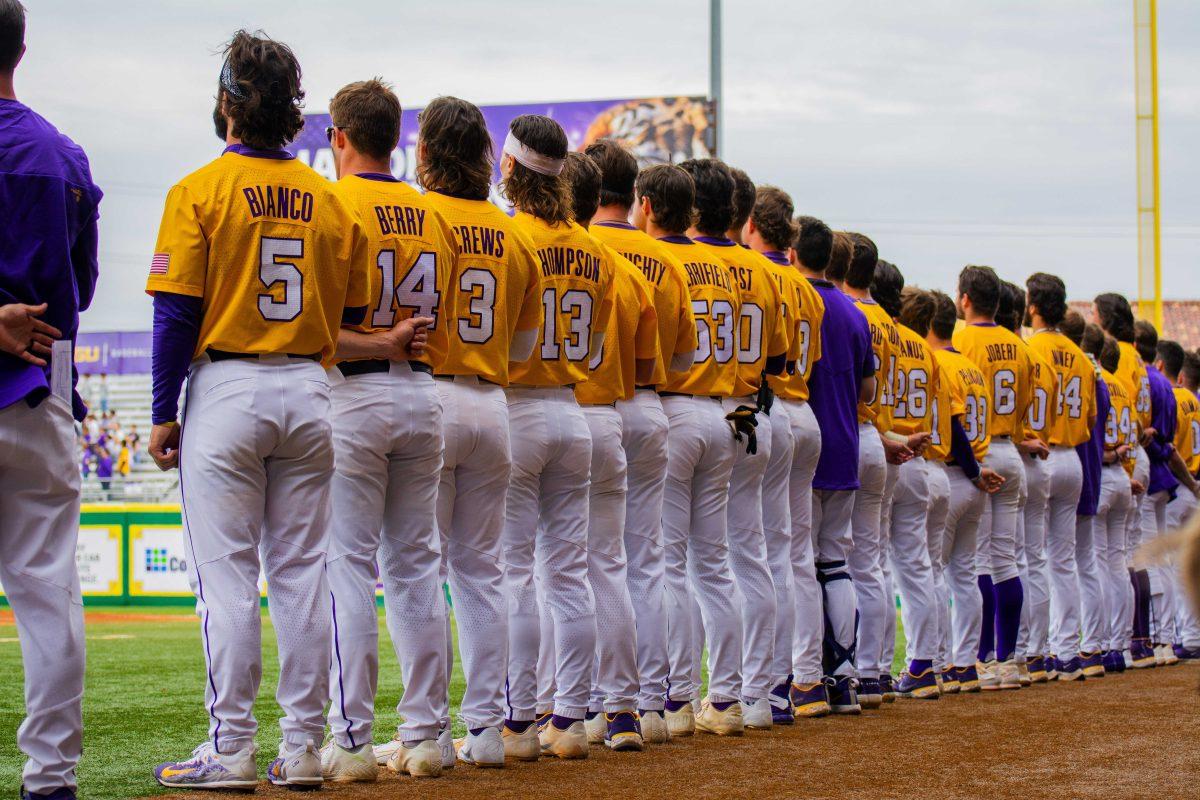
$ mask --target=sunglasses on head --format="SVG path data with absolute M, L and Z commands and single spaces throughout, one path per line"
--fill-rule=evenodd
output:
M 330 125 L 325 128 L 325 134 L 328 141 L 332 144 L 333 136 L 334 132 L 338 130 L 344 130 L 348 129 L 344 126 Z

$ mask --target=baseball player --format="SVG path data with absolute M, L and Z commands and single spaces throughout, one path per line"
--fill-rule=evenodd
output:
M 374 269 L 369 274 L 369 312 L 361 324 L 340 331 L 336 366 L 331 372 L 335 472 L 331 492 L 330 548 L 327 568 L 334 621 L 331 660 L 330 742 L 322 749 L 323 775 L 334 782 L 372 781 L 376 776 L 376 755 L 371 743 L 378 672 L 376 574 L 383 583 L 389 630 L 404 679 L 404 694 L 397 709 L 403 719 L 387 761 L 393 771 L 424 777 L 440 776 L 444 764 L 438 744 L 441 700 L 446 694 L 447 616 L 441 582 L 441 546 L 435 523 L 437 490 L 442 464 L 441 403 L 431 374 L 446 352 L 447 301 L 457 256 L 449 228 L 425 197 L 390 174 L 390 155 L 399 140 L 401 107 L 389 86 L 374 80 L 346 85 L 331 101 L 329 138 L 339 179 L 337 193 L 360 216 Z M 426 353 L 415 355 L 394 346 L 394 331 L 419 323 L 419 336 L 433 339 Z
M 437 520 L 442 539 L 443 573 L 449 583 L 466 683 L 460 714 L 468 732 L 457 748 L 458 760 L 481 767 L 503 767 L 505 756 L 536 761 L 541 751 L 536 737 L 504 728 L 504 685 L 508 648 L 508 601 L 501 558 L 505 508 L 511 465 L 508 406 L 502 386 L 509 384 L 509 363 L 527 359 L 534 348 L 541 319 L 541 282 L 532 245 L 511 218 L 488 200 L 493 148 L 484 117 L 476 106 L 457 98 L 441 96 L 422 109 L 417 151 L 417 174 L 430 202 L 451 227 L 458 250 L 457 279 L 452 285 L 454 318 L 446 321 L 447 350 L 435 376 L 442 407 L 444 452 L 437 504 Z M 449 694 L 444 695 L 440 708 L 442 727 L 449 727 Z
M 1081 675 L 1091 677 L 1104 674 L 1097 642 L 1091 642 L 1098 632 L 1093 626 L 1085 640 L 1097 648 L 1080 653 L 1080 588 L 1089 588 L 1089 607 L 1096 608 L 1094 571 L 1082 576 L 1076 566 L 1077 535 L 1085 537 L 1079 546 L 1092 552 L 1090 516 L 1076 517 L 1083 488 L 1083 466 L 1075 447 L 1089 440 L 1097 414 L 1095 370 L 1080 348 L 1058 329 L 1067 310 L 1065 286 L 1059 277 L 1037 272 L 1027 280 L 1028 314 L 1034 331 L 1027 345 L 1042 359 L 1041 370 L 1048 364 L 1054 380 L 1053 407 L 1046 410 L 1045 438 L 1050 447 L 1046 543 L 1046 559 L 1050 572 L 1050 647 L 1060 664 L 1060 680 L 1072 680 Z
M 670 735 L 663 715 L 669 669 L 662 514 L 667 465 L 667 418 L 654 383 L 637 384 L 632 398 L 616 401 L 622 420 L 622 441 L 628 472 L 624 537 L 629 587 L 635 613 L 640 688 L 638 701 L 641 731 L 644 741 L 652 744 L 665 743 Z M 658 339 L 667 373 L 684 373 L 690 368 L 697 348 L 697 332 L 684 265 L 653 238 L 629 223 L 638 169 L 634 156 L 613 140 L 599 140 L 585 150 L 602 171 L 600 201 L 589 232 L 637 266 L 651 286 L 659 328 Z
M 1193 476 L 1200 475 L 1200 406 L 1197 397 L 1197 391 L 1200 387 L 1200 355 L 1193 352 L 1186 352 L 1183 357 L 1176 388 L 1176 395 L 1180 403 L 1180 430 L 1187 428 L 1190 432 L 1184 441 L 1177 435 L 1176 449 L 1183 456 L 1187 470 Z M 1185 602 L 1180 602 L 1177 611 L 1177 624 L 1181 640 L 1174 649 L 1175 654 L 1182 661 L 1193 663 L 1200 661 L 1200 623 L 1191 605 Z M 1181 494 L 1177 499 L 1185 501 L 1173 515 L 1172 529 L 1177 529 L 1187 521 L 1189 512 L 1185 505 L 1191 505 L 1189 496 Z M 1182 419 L 1189 416 L 1189 424 L 1185 425 Z
M 82 701 L 85 665 L 85 643 L 80 583 L 76 566 L 80 480 L 76 459 L 74 420 L 82 421 L 88 413 L 77 391 L 71 359 L 79 313 L 91 304 L 97 279 L 98 205 L 103 195 L 93 182 L 85 152 L 37 113 L 16 99 L 12 76 L 24 53 L 25 11 L 17 0 L 0 0 L 0 215 L 4 220 L 4 255 L 0 273 L 0 427 L 4 531 L 0 536 L 0 581 L 15 617 L 25 667 L 25 718 L 16 732 L 16 747 L 27 756 L 22 775 L 22 800 L 74 800 L 77 784 L 75 770 L 82 753 Z
M 689 160 L 679 165 L 691 175 L 697 186 L 697 220 L 689 235 L 729 270 L 739 295 L 740 316 L 737 323 L 737 377 L 732 396 L 723 400 L 727 415 L 749 412 L 757 422 L 752 446 L 738 447 L 730 482 L 727 512 L 729 561 L 740 593 L 742 620 L 742 713 L 744 726 L 757 729 L 771 728 L 773 719 L 768 695 L 775 684 L 772 677 L 777 606 L 774 585 L 768 565 L 767 545 L 763 529 L 763 480 L 771 454 L 771 396 L 762 394 L 764 375 L 779 375 L 785 370 L 790 343 L 781 294 L 765 259 L 725 235 L 734 225 L 738 211 L 734 201 L 736 184 L 732 171 L 715 160 Z M 731 192 L 705 190 L 722 167 L 729 173 Z
M 792 261 L 798 226 L 793 220 L 794 207 L 790 196 L 775 187 L 759 187 L 749 219 L 744 224 L 744 241 L 768 260 L 781 291 L 793 327 L 789 369 L 785 375 L 767 376 L 776 401 L 772 407 L 772 451 L 764 481 L 763 515 L 769 562 L 776 593 L 777 611 L 774 645 L 773 687 L 769 696 L 774 724 L 792 724 L 796 715 L 811 716 L 830 713 L 821 668 L 821 596 L 813 562 L 812 525 L 812 481 L 821 447 L 820 429 L 808 403 L 810 392 L 808 384 L 813 365 L 821 358 L 820 330 L 825 305 L 806 276 Z M 807 257 L 827 263 L 829 240 L 824 240 L 823 252 Z
M 739 735 L 743 729 L 741 710 L 741 615 L 734 602 L 735 583 L 729 566 L 726 513 L 729 480 L 735 459 L 735 442 L 721 404 L 724 397 L 732 396 L 737 375 L 737 323 L 740 313 L 739 293 L 727 268 L 684 234 L 692 222 L 698 188 L 688 173 L 676 166 L 656 165 L 639 173 L 635 188 L 634 224 L 652 236 L 683 264 L 697 329 L 698 345 L 689 371 L 669 376 L 659 391 L 668 420 L 668 468 L 664 496 L 663 519 L 670 665 L 665 710 L 671 735 L 688 735 L 697 729 L 713 733 Z M 709 643 L 709 696 L 697 716 L 692 707 L 700 688 L 693 676 L 699 672 L 693 624 L 693 603 L 698 601 Z M 711 170 L 712 179 L 703 190 L 730 193 L 732 180 L 723 168 Z
M 864 314 L 836 284 L 845 278 L 853 246 L 846 236 L 836 247 L 838 258 L 833 258 L 835 235 L 821 220 L 801 216 L 795 247 L 797 267 L 819 294 L 825 309 L 821 324 L 822 358 L 810 370 L 810 405 L 821 433 L 821 452 L 812 481 L 812 523 L 815 566 L 822 590 L 823 612 L 822 668 L 826 696 L 822 698 L 815 689 L 792 694 L 798 714 L 805 706 L 818 712 L 823 701 L 834 714 L 861 714 L 856 686 L 855 651 L 857 604 L 855 588 L 847 563 L 853 545 L 852 520 L 859 483 L 859 436 L 876 437 L 875 430 L 863 430 L 858 418 L 860 406 L 876 398 L 878 389 L 871 328 Z M 812 624 L 811 618 L 797 618 L 796 655 L 806 640 L 804 626 Z
M 611 253 L 573 222 L 570 184 L 563 173 L 568 146 L 566 134 L 556 121 L 541 115 L 523 115 L 512 121 L 501 158 L 502 189 L 517 211 L 514 221 L 535 246 L 542 282 L 543 324 L 532 357 L 513 367 L 507 395 L 513 458 L 504 532 L 505 584 L 510 594 L 508 675 L 506 684 L 507 726 L 512 730 L 535 719 L 541 614 L 533 575 L 538 572 L 553 621 L 555 669 L 553 714 L 537 730 L 543 754 L 565 758 L 586 758 L 588 749 L 584 720 L 589 705 L 596 646 L 595 602 L 588 580 L 588 499 L 592 446 L 588 423 L 571 389 L 588 378 L 589 362 L 603 345 L 604 327 L 613 306 L 613 270 Z
M 279 648 L 280 674 L 276 697 L 283 710 L 279 756 L 269 766 L 268 779 L 278 785 L 311 788 L 323 783 L 318 744 L 324 735 L 331 627 L 326 563 L 329 485 L 333 475 L 330 387 L 321 362 L 333 356 L 340 324 L 361 321 L 368 305 L 366 240 L 358 216 L 322 177 L 281 149 L 303 126 L 299 65 L 287 45 L 240 31 L 227 46 L 219 81 L 215 119 L 226 149 L 219 158 L 178 182 L 168 194 L 147 285 L 155 306 L 153 431 L 149 450 L 162 469 L 179 466 L 184 537 L 190 561 L 189 579 L 197 595 L 207 671 L 205 707 L 210 717 L 210 739 L 183 760 L 161 764 L 153 771 L 159 783 L 173 788 L 252 789 L 256 784 L 254 703 L 262 670 L 258 575 L 264 569 Z M 189 376 L 182 427 L 174 421 L 183 377 Z

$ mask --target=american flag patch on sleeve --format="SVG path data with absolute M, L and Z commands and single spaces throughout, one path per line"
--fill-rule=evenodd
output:
M 166 253 L 155 253 L 152 259 L 149 272 L 150 275 L 167 275 L 170 259 L 170 254 Z

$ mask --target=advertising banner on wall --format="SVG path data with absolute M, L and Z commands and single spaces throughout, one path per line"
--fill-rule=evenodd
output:
M 151 358 L 152 344 L 150 331 L 78 333 L 75 345 L 75 364 L 80 374 L 149 374 L 151 370 Z
M 122 528 L 121 524 L 101 525 L 80 525 L 76 554 L 76 563 L 83 595 L 89 597 L 112 597 L 122 595 L 123 545 Z M 0 585 L 0 597 L 5 593 Z

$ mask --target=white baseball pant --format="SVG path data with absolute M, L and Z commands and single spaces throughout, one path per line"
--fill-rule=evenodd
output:
M 638 389 L 631 400 L 618 402 L 617 407 L 622 419 L 622 441 L 627 463 L 628 485 L 624 534 L 629 592 L 635 609 L 637 664 L 640 686 L 638 705 L 641 710 L 663 710 L 667 689 L 667 678 L 669 670 L 663 534 L 663 495 L 667 470 L 669 425 L 658 394 L 654 390 Z
M 766 698 L 774 685 L 773 669 L 777 606 L 775 588 L 768 562 L 768 549 L 764 531 L 763 488 L 764 477 L 772 454 L 772 420 L 768 414 L 760 412 L 756 414 L 757 453 L 748 455 L 744 442 L 736 443 L 736 457 L 730 480 L 727 514 L 730 565 L 739 591 L 742 620 L 742 699 L 748 703 Z M 727 398 L 723 404 L 727 414 L 740 406 L 755 407 L 756 397 Z M 787 426 L 786 420 L 781 420 L 780 427 Z
M 1077 509 L 1082 489 L 1082 465 L 1074 447 L 1052 446 L 1047 463 L 1050 475 L 1047 510 L 1046 551 L 1051 580 L 1050 585 L 1050 634 L 1051 652 L 1064 662 L 1078 655 L 1080 636 L 1080 587 L 1076 557 L 1077 548 L 1076 535 Z
M 946 582 L 952 599 L 951 620 L 950 661 L 955 667 L 974 666 L 980 641 L 982 619 L 982 598 L 977 580 L 977 537 L 985 508 L 989 503 L 989 495 L 976 488 L 957 465 L 945 464 L 944 469 L 950 488 L 950 500 L 946 518 L 942 561 L 945 565 Z
M 1151 594 L 1150 637 L 1154 644 L 1169 644 L 1176 641 L 1174 621 L 1175 611 L 1175 595 L 1171 565 L 1153 564 L 1148 567 Z M 1160 491 L 1145 497 L 1142 509 L 1142 525 L 1143 543 L 1164 535 L 1167 531 L 1167 506 L 1171 499 L 1168 492 Z
M 321 743 L 324 734 L 330 660 L 331 622 L 329 586 L 326 571 L 329 517 L 329 491 L 334 468 L 329 385 L 325 371 L 316 362 L 282 356 L 212 361 L 205 357 L 193 363 L 184 411 L 180 459 L 183 530 L 190 557 L 189 579 L 197 596 L 207 668 L 206 705 L 211 719 L 210 736 L 218 753 L 233 753 L 251 746 L 258 726 L 252 712 L 262 675 L 260 565 L 266 576 L 269 608 L 278 644 L 280 673 L 276 696 L 284 715 L 279 724 L 288 749 Z
M 442 571 L 449 585 L 466 685 L 460 715 L 467 729 L 500 726 L 503 721 L 504 684 L 508 653 L 508 620 L 502 556 L 502 540 L 511 463 L 507 401 L 503 389 L 471 375 L 435 380 L 442 405 L 444 454 L 437 499 L 437 520 L 442 539 Z M 442 725 L 450 724 L 448 694 L 441 704 Z M 452 646 L 446 661 L 448 671 L 452 666 Z
M 588 579 L 588 498 L 591 458 L 591 440 L 586 419 L 570 387 L 512 388 L 507 389 L 512 464 L 503 537 L 506 588 L 509 594 L 509 647 L 506 691 L 507 717 L 515 722 L 535 719 L 541 619 L 533 572 L 540 571 L 547 604 L 552 613 L 555 642 L 555 715 L 582 720 L 588 708 L 596 650 L 596 623 L 594 597 Z
M 894 580 L 890 554 L 891 522 L 896 487 L 899 480 L 899 465 L 888 463 L 881 512 L 881 541 L 880 545 L 881 559 L 881 570 L 884 594 L 887 604 L 879 659 L 876 666 L 876 672 L 881 677 L 891 674 L 895 653 L 897 618 L 897 594 Z
M 1023 620 L 1017 653 L 1026 657 L 1045 656 L 1049 654 L 1050 584 L 1046 550 L 1046 530 L 1049 494 L 1050 471 L 1046 461 L 1034 458 L 1022 458 L 1026 480 L 1026 496 L 1023 514 L 1017 519 L 1023 527 L 1024 553 L 1028 572 L 1023 580 L 1024 596 L 1022 616 Z
M 669 454 L 663 509 L 669 657 L 668 700 L 696 700 L 700 687 L 694 681 L 696 649 L 692 602 L 698 602 L 709 645 L 709 698 L 716 703 L 741 700 L 741 614 L 734 601 L 736 586 L 729 563 L 726 514 L 729 482 L 736 456 L 734 439 L 719 398 L 670 396 L 661 399 L 669 424 L 668 442 Z
M 70 404 L 51 394 L 35 407 L 20 399 L 0 412 L 0 581 L 15 617 L 24 670 L 25 717 L 16 734 L 16 747 L 27 756 L 21 779 L 28 792 L 46 794 L 62 788 L 77 790 L 75 770 L 82 753 L 82 702 L 85 666 L 85 637 L 80 582 L 76 565 L 80 502 L 80 474 L 75 458 L 75 434 Z
M 1130 644 L 1122 638 L 1126 619 L 1132 617 L 1132 587 L 1127 567 L 1126 541 L 1128 517 L 1133 507 L 1129 475 L 1119 462 L 1102 467 L 1100 492 L 1097 514 L 1093 521 L 1092 539 L 1094 548 L 1095 568 L 1100 577 L 1100 605 L 1101 619 L 1100 650 L 1124 651 Z
M 1132 569 L 1134 554 L 1143 540 L 1143 509 L 1148 502 L 1145 493 L 1135 497 L 1128 516 L 1126 542 L 1127 570 Z M 1125 592 L 1128 611 L 1123 620 L 1121 638 L 1127 648 L 1131 647 L 1136 613 L 1136 595 L 1132 585 L 1132 580 L 1127 571 L 1127 583 L 1129 587 Z M 1149 476 L 1149 459 L 1144 449 L 1139 446 L 1136 450 L 1132 479 L 1141 483 L 1143 487 L 1148 486 Z
M 992 575 L 993 584 L 1019 577 L 1017 541 L 1017 517 L 1021 513 L 1020 502 L 1025 474 L 1021 456 L 1015 444 L 1006 436 L 991 439 L 989 451 L 983 463 L 1006 480 L 997 493 L 988 496 L 990 523 L 979 528 L 977 547 L 978 551 L 977 564 L 978 574 Z
M 882 505 L 887 476 L 885 453 L 878 432 L 872 424 L 864 422 L 859 425 L 859 489 L 855 492 L 852 516 L 852 546 L 848 553 L 848 567 L 856 597 L 858 627 L 854 666 L 858 677 L 879 678 L 878 665 L 882 654 L 886 615 L 894 612 L 894 603 L 890 603 L 885 592 L 882 563 L 885 556 L 882 547 Z M 829 559 L 818 557 L 818 564 Z
M 1200 624 L 1189 597 L 1181 582 L 1178 560 L 1172 557 L 1170 564 L 1176 599 L 1176 621 L 1177 642 L 1190 649 L 1200 648 Z M 1175 499 L 1167 507 L 1168 530 L 1175 531 L 1181 529 L 1197 510 L 1197 498 L 1181 486 Z
M 776 398 L 770 412 L 771 449 L 762 488 L 763 529 L 766 542 L 768 565 L 774 590 L 776 612 L 772 646 L 773 659 L 769 667 L 771 688 L 787 682 L 792 672 L 792 649 L 795 636 L 796 614 L 795 582 L 792 569 L 792 539 L 790 497 L 790 483 L 795 442 L 788 410 L 783 400 Z
M 813 515 L 814 503 L 813 479 L 822 447 L 821 432 L 815 415 L 806 401 L 785 401 L 794 441 L 793 459 L 788 488 L 791 531 L 791 565 L 795 598 L 794 639 L 791 648 L 791 672 L 798 683 L 812 683 L 822 679 L 823 595 L 815 564 L 817 550 Z
M 1078 583 L 1079 600 L 1080 652 L 1089 654 L 1100 653 L 1104 648 L 1104 632 L 1106 617 L 1102 580 L 1096 557 L 1095 530 L 1096 522 L 1095 516 L 1076 516 L 1075 555 Z
M 935 577 L 929 554 L 928 521 L 932 480 L 930 473 L 942 469 L 928 463 L 923 457 L 916 457 L 900 467 L 891 514 L 890 556 L 901 599 L 901 609 L 905 635 L 907 660 L 937 660 L 938 620 Z
M 855 625 L 858 612 L 856 607 L 857 599 L 847 562 L 853 544 L 852 521 L 855 505 L 854 491 L 813 490 L 812 524 L 814 533 L 816 566 L 823 595 L 823 623 L 824 641 L 829 650 L 823 662 L 823 670 L 832 676 L 854 676 Z
M 383 583 L 387 625 L 404 682 L 404 693 L 397 707 L 403 721 L 399 731 L 406 742 L 437 738 L 441 719 L 442 698 L 446 695 L 447 613 L 441 579 L 441 546 L 435 518 L 442 463 L 441 403 L 432 375 L 412 370 L 407 362 L 392 362 L 389 372 L 342 377 L 337 370 L 331 371 L 335 475 L 331 487 L 331 534 L 327 567 L 332 602 L 333 634 L 330 680 L 330 730 L 338 744 L 349 749 L 372 741 L 379 659 L 376 596 L 376 573 Z
M 926 520 L 927 549 L 932 575 L 936 639 L 934 665 L 936 670 L 943 671 L 952 664 L 949 651 L 950 631 L 950 596 L 945 577 L 945 566 L 943 560 L 946 523 L 950 506 L 950 484 L 945 470 L 941 462 L 928 462 L 926 468 L 926 475 L 928 482 L 928 512 Z

